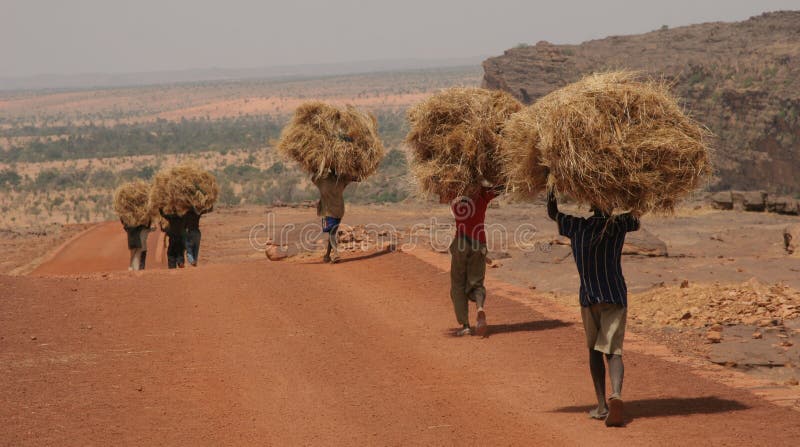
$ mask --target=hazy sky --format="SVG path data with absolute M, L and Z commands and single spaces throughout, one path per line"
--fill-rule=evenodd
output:
M 310 0 L 256 1 L 234 0 L 0 0 L 0 77 L 48 73 L 123 72 L 218 67 L 232 68 L 409 58 L 455 58 L 497 54 L 518 43 L 546 40 L 557 43 L 576 43 L 613 34 L 629 34 L 654 30 L 663 24 L 674 26 L 711 21 L 738 21 L 765 11 L 800 8 L 800 0 L 395 0 Z

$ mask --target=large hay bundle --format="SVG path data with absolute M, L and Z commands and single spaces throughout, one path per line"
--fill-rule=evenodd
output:
M 527 114 L 526 125 L 531 142 L 527 148 L 517 145 L 509 150 L 514 153 L 508 156 L 518 164 L 529 164 L 536 148 L 541 152 L 541 164 L 549 169 L 551 185 L 582 203 L 593 204 L 608 212 L 619 210 L 671 212 L 679 201 L 695 190 L 710 170 L 708 142 L 710 133 L 685 114 L 664 83 L 641 79 L 637 73 L 621 71 L 592 75 L 541 98 Z M 507 162 L 504 169 L 512 185 L 523 185 L 533 177 L 529 168 L 519 167 Z M 536 193 L 533 189 L 520 188 L 520 194 Z
M 511 116 L 504 127 L 500 144 L 500 154 L 498 158 L 505 182 L 507 191 L 512 192 L 517 198 L 532 199 L 546 188 L 548 180 L 548 168 L 542 165 L 537 117 L 537 109 L 535 105 L 524 108 Z
M 482 180 L 495 184 L 503 182 L 495 159 L 498 149 L 499 137 L 507 118 L 522 108 L 521 104 L 507 93 L 476 88 L 450 88 L 436 94 L 409 110 L 410 131 L 406 139 L 407 144 L 411 147 L 413 156 L 411 169 L 421 192 L 440 196 L 449 199 L 462 195 L 471 195 L 479 188 Z
M 149 225 L 151 217 L 151 209 L 149 205 L 149 200 L 150 186 L 146 181 L 140 180 L 126 183 L 117 188 L 114 195 L 114 209 L 124 224 L 133 227 L 143 225 Z
M 158 214 L 158 210 L 162 209 L 165 213 L 182 215 L 194 207 L 200 214 L 210 211 L 219 196 L 219 188 L 215 176 L 193 164 L 184 164 L 170 169 L 162 170 L 154 176 L 153 182 L 150 194 L 150 201 L 154 214 Z
M 285 157 L 298 162 L 304 170 L 315 177 L 326 174 L 329 170 L 333 170 L 339 175 L 346 175 L 359 180 L 367 178 L 377 170 L 385 151 L 377 130 L 377 122 L 374 116 L 359 111 L 350 105 L 342 109 L 320 102 L 308 102 L 298 107 L 291 121 L 283 129 L 277 150 Z

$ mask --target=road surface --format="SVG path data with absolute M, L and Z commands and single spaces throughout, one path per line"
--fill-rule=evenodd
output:
M 407 253 L 393 253 L 327 265 L 315 262 L 273 262 L 256 260 L 233 265 L 209 265 L 177 271 L 123 272 L 127 255 L 122 237 L 108 224 L 82 235 L 30 277 L 0 277 L 0 376 L 0 445 L 671 445 L 795 445 L 800 437 L 800 413 L 704 377 L 688 366 L 635 350 L 626 351 L 626 428 L 611 429 L 585 416 L 594 399 L 581 327 L 568 320 L 553 318 L 547 300 L 524 303 L 509 290 L 490 291 L 487 305 L 491 336 L 455 338 L 449 334 L 455 323 L 448 294 L 449 274 Z M 79 276 L 51 276 L 76 273 L 76 259 L 83 265 Z

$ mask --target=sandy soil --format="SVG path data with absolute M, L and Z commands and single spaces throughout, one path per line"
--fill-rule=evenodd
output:
M 0 276 L 0 288 L 9 294 L 0 303 L 0 370 L 7 385 L 0 389 L 0 443 L 9 445 L 164 444 L 372 445 L 539 444 L 580 445 L 661 445 L 703 442 L 715 445 L 793 445 L 800 434 L 800 413 L 757 396 L 755 382 L 746 388 L 723 368 L 708 369 L 676 356 L 632 330 L 626 352 L 627 427 L 610 430 L 584 416 L 593 401 L 581 331 L 574 311 L 538 292 L 503 280 L 515 252 L 502 267 L 489 270 L 491 336 L 487 339 L 450 337 L 454 321 L 448 295 L 447 257 L 422 247 L 398 254 L 348 253 L 345 262 L 332 266 L 319 263 L 315 255 L 297 255 L 284 262 L 269 262 L 247 242 L 253 226 L 269 220 L 262 209 L 222 210 L 205 218 L 201 267 L 174 271 L 125 272 L 127 252 L 118 224 L 101 225 L 81 235 L 30 277 Z M 380 206 L 352 209 L 347 220 L 353 223 L 390 216 L 402 227 L 424 216 L 422 208 L 380 212 Z M 315 221 L 311 209 L 281 209 L 272 220 L 276 226 Z M 520 214 L 509 207 L 491 211 L 491 217 Z M 633 273 L 631 283 L 648 280 Z

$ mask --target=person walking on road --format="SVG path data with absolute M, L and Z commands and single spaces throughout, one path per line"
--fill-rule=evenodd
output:
M 555 193 L 551 190 L 548 194 L 548 216 L 557 223 L 559 234 L 570 239 L 572 252 L 580 278 L 579 299 L 582 319 L 589 351 L 589 365 L 598 403 L 598 407 L 588 412 L 591 418 L 605 420 L 606 426 L 622 426 L 624 422 L 622 391 L 624 368 L 622 357 L 627 313 L 627 289 L 621 266 L 621 257 L 626 233 L 640 229 L 639 216 L 629 213 L 613 217 L 592 206 L 593 215 L 588 218 L 575 217 L 559 212 Z M 612 394 L 606 403 L 606 366 L 603 356 L 607 360 Z
M 130 257 L 128 270 L 140 270 L 144 269 L 147 246 L 147 237 L 149 233 L 149 223 L 145 225 L 131 226 L 127 225 L 121 220 L 123 227 L 127 234 L 127 241 L 130 252 Z
M 168 241 L 167 257 L 169 269 L 184 268 L 185 260 L 185 243 L 184 239 L 185 235 L 185 217 L 177 214 L 167 214 L 160 208 L 159 213 L 167 222 L 166 228 L 161 228 L 166 234 Z
M 200 219 L 204 213 L 200 213 L 193 207 L 184 215 L 186 232 L 185 236 L 186 252 L 186 256 L 187 260 L 192 266 L 196 267 L 198 263 L 201 237 L 201 232 L 199 226 Z M 213 211 L 213 207 L 207 211 L 208 212 Z
M 455 332 L 456 336 L 472 335 L 469 321 L 469 301 L 476 302 L 477 314 L 475 330 L 476 335 L 486 337 L 488 329 L 484 307 L 486 296 L 484 284 L 487 254 L 487 240 L 484 221 L 489 202 L 497 196 L 500 187 L 491 187 L 484 185 L 479 192 L 469 197 L 459 197 L 451 202 L 451 210 L 456 222 L 456 234 L 449 248 L 451 256 L 451 289 L 450 293 L 457 321 L 462 327 Z
M 345 204 L 343 195 L 346 187 L 355 180 L 346 175 L 338 175 L 332 170 L 326 175 L 311 179 L 320 191 L 320 197 L 317 207 L 317 214 L 322 220 L 322 231 L 328 234 L 328 239 L 326 252 L 323 258 L 324 262 L 332 264 L 338 262 L 339 258 L 338 245 L 338 229 L 345 212 Z

